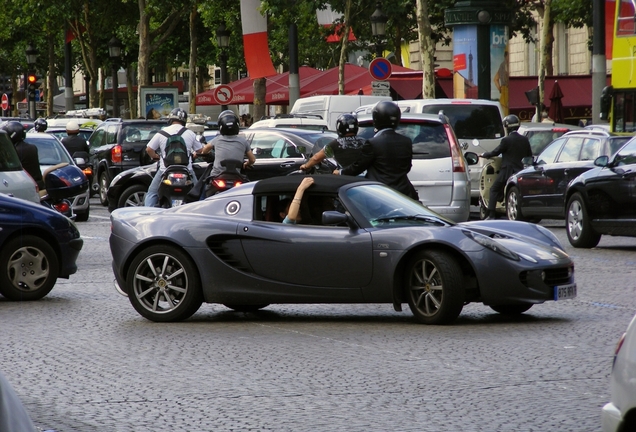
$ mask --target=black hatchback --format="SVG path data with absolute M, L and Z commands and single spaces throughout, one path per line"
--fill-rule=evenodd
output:
M 89 149 L 90 159 L 94 172 L 92 189 L 98 189 L 101 205 L 108 205 L 107 189 L 112 179 L 124 170 L 153 163 L 151 159 L 145 150 L 150 139 L 160 130 L 167 125 L 166 120 L 146 120 L 142 119 L 126 120 L 116 118 L 106 120 L 100 124 L 89 138 Z
M 589 130 L 568 132 L 548 145 L 536 158 L 531 165 L 515 174 L 509 178 L 505 189 L 506 197 L 506 212 L 509 220 L 526 220 L 537 221 L 543 218 L 564 219 L 564 208 L 565 192 L 569 182 L 584 172 L 594 168 L 594 160 L 600 156 L 610 156 L 617 152 L 631 137 L 611 134 L 605 131 Z

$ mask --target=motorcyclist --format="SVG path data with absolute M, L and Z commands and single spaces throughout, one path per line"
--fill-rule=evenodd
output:
M 406 136 L 395 131 L 402 115 L 399 106 L 391 101 L 383 101 L 376 104 L 372 110 L 373 125 L 376 131 L 375 135 L 364 143 L 361 150 L 361 158 L 340 170 L 335 170 L 333 174 L 352 175 L 358 175 L 367 169 L 365 177 L 385 184 L 413 199 L 418 199 L 417 192 L 407 177 L 412 165 L 412 140 Z
M 247 158 L 243 165 L 243 168 L 250 168 L 255 162 L 255 157 L 248 142 L 244 137 L 239 135 L 239 118 L 232 110 L 224 110 L 219 116 L 217 122 L 219 126 L 219 134 L 210 142 L 205 145 L 201 151 L 202 155 L 214 150 L 215 157 L 213 167 L 210 176 L 215 177 L 221 174 L 225 169 L 221 164 L 222 161 L 231 159 L 240 160 Z
M 359 128 L 357 118 L 354 114 L 344 113 L 339 116 L 336 123 L 336 129 L 339 137 L 325 145 L 325 147 L 315 154 L 304 164 L 300 166 L 300 170 L 307 170 L 321 162 L 328 157 L 334 157 L 340 166 L 349 166 L 358 160 L 361 156 L 361 150 L 364 143 L 365 139 L 356 136 Z
M 161 133 L 156 133 L 152 138 L 147 145 L 146 150 L 149 156 L 154 160 L 159 160 L 159 167 L 145 197 L 144 205 L 151 207 L 157 206 L 158 202 L 158 192 L 162 175 L 166 168 L 164 161 L 168 137 Z M 168 135 L 175 135 L 180 133 L 186 145 L 189 155 L 196 154 L 202 147 L 194 132 L 185 127 L 187 120 L 187 113 L 180 108 L 175 108 L 170 113 L 168 117 L 168 126 L 162 129 Z M 196 179 L 192 166 L 192 158 L 189 156 L 187 166 L 192 176 L 194 183 Z
M 34 123 L 34 128 L 36 132 L 44 133 L 49 125 L 45 119 L 40 117 L 41 118 L 36 119 Z
M 515 115 L 507 115 L 503 121 L 503 125 L 507 132 L 507 136 L 502 139 L 500 143 L 494 150 L 478 155 L 483 158 L 490 158 L 501 155 L 502 159 L 501 167 L 498 174 L 491 187 L 488 204 L 488 215 L 485 220 L 496 219 L 496 203 L 504 200 L 504 189 L 508 178 L 515 173 L 523 169 L 522 159 L 528 156 L 532 156 L 532 150 L 528 138 L 522 135 L 517 132 L 520 126 L 519 118 Z
M 10 121 L 3 126 L 3 130 L 7 132 L 16 150 L 23 168 L 34 180 L 40 190 L 46 189 L 45 188 L 39 162 L 38 150 L 36 146 L 25 142 L 25 128 L 19 121 Z
M 70 120 L 66 125 L 67 136 L 63 138 L 61 142 L 72 156 L 77 152 L 88 152 L 89 148 L 86 139 L 79 135 L 80 129 L 78 122 L 74 120 Z

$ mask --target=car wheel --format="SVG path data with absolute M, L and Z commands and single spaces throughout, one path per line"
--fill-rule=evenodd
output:
M 601 235 L 595 232 L 592 228 L 589 220 L 589 216 L 583 199 L 581 193 L 574 193 L 567 203 L 566 222 L 566 230 L 569 242 L 573 246 L 579 248 L 592 248 L 598 245 Z
M 224 306 L 237 312 L 254 312 L 269 306 L 269 304 L 253 305 L 242 305 L 228 304 L 224 304 Z
M 463 307 L 464 299 L 464 289 L 462 281 L 462 271 L 453 257 L 446 253 L 438 251 L 420 251 L 410 260 L 407 266 L 406 282 L 407 298 L 409 306 L 417 321 L 424 324 L 446 324 L 451 322 L 459 316 Z
M 86 210 L 86 211 L 80 213 L 76 213 L 76 218 L 75 220 L 79 222 L 84 222 L 88 220 L 90 212 L 90 205 Z
M 522 210 L 520 206 L 520 195 L 518 187 L 511 187 L 507 194 L 506 203 L 506 213 L 509 220 L 518 221 L 523 221 L 527 220 L 523 215 Z
M 126 280 L 126 288 L 131 304 L 143 317 L 156 322 L 169 322 L 185 320 L 195 313 L 201 305 L 203 300 L 200 278 L 196 267 L 185 253 L 178 249 L 162 245 L 154 245 L 140 252 L 131 263 Z
M 530 304 L 523 304 L 519 305 L 491 305 L 490 308 L 499 313 L 505 315 L 519 315 L 525 312 L 530 309 L 534 305 Z
M 0 255 L 0 294 L 11 300 L 20 301 L 40 300 L 51 291 L 57 280 L 59 271 L 59 265 L 57 256 L 53 248 L 45 241 L 37 237 L 29 235 L 23 235 L 11 240 L 2 246 L 2 251 Z
M 117 208 L 126 207 L 140 206 L 144 206 L 145 197 L 148 189 L 145 185 L 137 184 L 126 188 L 119 199 Z
M 489 213 L 489 212 L 487 208 L 487 204 L 482 196 L 479 199 L 479 219 L 484 220 L 488 217 Z
M 100 203 L 104 206 L 108 205 L 107 191 L 109 184 L 106 172 L 102 172 L 99 177 L 99 195 Z

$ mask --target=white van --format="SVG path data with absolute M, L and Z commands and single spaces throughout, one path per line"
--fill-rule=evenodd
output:
M 336 130 L 336 122 L 339 116 L 344 113 L 352 113 L 362 105 L 372 104 L 381 101 L 388 100 L 392 100 L 391 97 L 385 96 L 355 95 L 321 95 L 319 96 L 314 96 L 297 99 L 289 113 L 292 114 L 309 114 L 320 115 L 323 119 L 327 121 L 330 130 Z
M 441 110 L 446 115 L 459 141 L 463 152 L 470 151 L 480 154 L 485 152 L 494 150 L 499 144 L 505 133 L 503 126 L 503 112 L 499 102 L 480 99 L 418 99 L 414 100 L 400 100 L 396 102 L 403 113 L 417 113 L 438 114 Z M 470 166 L 471 192 L 471 203 L 477 206 L 479 198 L 479 178 L 483 167 L 487 160 L 480 158 L 478 164 Z

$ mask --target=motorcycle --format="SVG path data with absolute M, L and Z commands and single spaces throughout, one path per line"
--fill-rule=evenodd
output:
M 209 176 L 204 180 L 205 188 L 205 198 L 209 197 L 221 192 L 228 190 L 243 183 L 249 182 L 249 179 L 244 175 L 238 172 L 243 166 L 243 161 L 241 160 L 228 159 L 221 161 L 221 165 L 226 169 L 222 173 L 214 177 Z
M 158 206 L 164 208 L 170 208 L 184 204 L 184 200 L 186 196 L 194 186 L 193 177 L 187 166 L 183 165 L 171 165 L 166 168 L 162 174 L 160 185 L 158 191 Z

